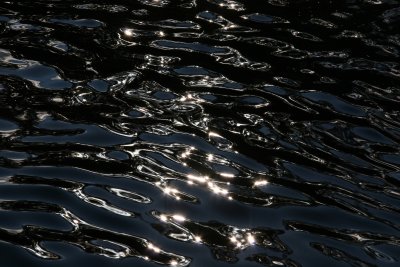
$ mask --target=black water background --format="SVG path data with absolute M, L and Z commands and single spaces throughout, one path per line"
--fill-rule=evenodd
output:
M 398 1 L 296 1 L 274 0 L 233 2 L 225 0 L 193 1 L 136 1 L 4 1 L 0 3 L 0 165 L 0 266 L 133 266 L 181 265 L 207 266 L 397 266 L 399 262 L 400 129 L 399 104 L 400 7 Z

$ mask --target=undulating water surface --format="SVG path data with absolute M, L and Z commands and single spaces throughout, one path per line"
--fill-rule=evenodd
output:
M 246 266 L 305 266 L 400 266 L 400 3 L 395 0 L 340 0 L 336 1 L 286 0 L 38 0 L 34 1 L 0 1 L 0 267 L 87 266 Z

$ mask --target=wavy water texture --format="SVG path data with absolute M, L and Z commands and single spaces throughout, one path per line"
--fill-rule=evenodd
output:
M 42 0 L 38 1 L 1 1 L 0 7 L 0 266 L 8 266 L 199 266 L 399 266 L 400 259 L 400 4 L 392 0 L 339 1 L 237 0 L 169 0 L 59 1 Z

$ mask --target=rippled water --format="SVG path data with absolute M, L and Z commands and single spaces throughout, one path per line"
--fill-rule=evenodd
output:
M 104 1 L 39 0 L 35 1 L 1 1 L 0 6 L 0 257 L 0 266 L 195 266 L 399 266 L 400 258 L 400 3 L 394 0 L 305 1 L 273 0 L 236 1 L 232 0 L 112 0 Z

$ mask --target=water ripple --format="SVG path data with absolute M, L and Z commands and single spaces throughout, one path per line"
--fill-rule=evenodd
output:
M 382 0 L 328 2 L 273 0 L 263 1 L 207 0 L 70 1 L 7 1 L 0 4 L 0 246 L 3 266 L 64 266 L 91 264 L 102 266 L 316 266 L 396 266 L 400 260 L 400 127 L 399 6 L 396 1 Z

